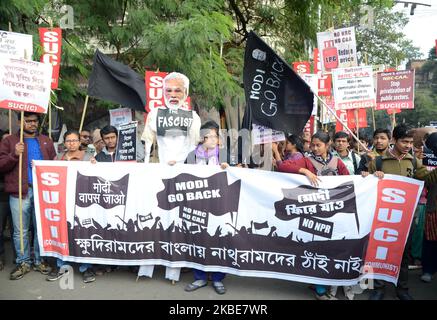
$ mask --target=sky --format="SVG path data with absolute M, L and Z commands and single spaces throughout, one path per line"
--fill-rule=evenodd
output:
M 413 2 L 420 3 L 430 4 L 432 7 L 424 6 L 417 6 L 412 17 L 410 14 L 411 5 L 404 9 L 404 4 L 396 4 L 393 10 L 402 11 L 411 19 L 404 29 L 404 33 L 407 37 L 407 38 L 412 40 L 414 45 L 420 48 L 423 55 L 422 58 L 427 59 L 429 51 L 435 44 L 435 40 L 437 40 L 437 0 L 412 0 Z

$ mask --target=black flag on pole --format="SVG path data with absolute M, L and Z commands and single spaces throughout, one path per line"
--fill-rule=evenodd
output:
M 247 108 L 250 108 L 251 120 L 252 122 L 275 130 L 282 131 L 287 134 L 300 134 L 304 127 L 310 117 L 313 107 L 313 94 L 308 86 L 292 69 L 285 61 L 281 58 L 260 38 L 252 31 L 248 36 L 245 53 L 244 73 L 243 77 Z
M 145 111 L 146 100 L 145 83 L 144 78 L 129 67 L 121 63 L 116 61 L 105 55 L 98 50 L 96 50 L 93 63 L 93 69 L 89 79 L 88 88 L 88 95 L 94 97 L 113 102 L 138 111 Z

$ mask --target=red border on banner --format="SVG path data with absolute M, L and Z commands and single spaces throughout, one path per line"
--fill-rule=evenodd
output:
M 18 111 L 32 112 L 41 113 L 46 113 L 46 108 L 44 108 L 38 105 L 30 103 L 26 103 L 18 101 L 10 100 L 3 100 L 1 101 L 0 102 L 0 108 L 8 109 Z
M 55 252 L 64 255 L 69 255 L 68 239 L 67 220 L 66 214 L 67 174 L 68 166 L 36 166 L 36 174 L 38 186 L 38 195 L 40 207 L 41 231 L 43 248 L 45 252 Z
M 378 181 L 377 192 L 377 202 L 365 260 L 365 267 L 371 267 L 374 274 L 383 275 L 397 279 L 399 275 L 400 267 L 405 245 L 408 237 L 420 186 L 419 185 L 397 180 L 382 179 Z

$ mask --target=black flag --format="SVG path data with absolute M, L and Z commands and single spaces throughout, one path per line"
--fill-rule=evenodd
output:
M 141 111 L 145 111 L 146 100 L 145 83 L 144 78 L 127 66 L 110 58 L 102 53 L 98 50 L 96 50 L 93 63 L 93 69 L 89 79 L 88 88 L 88 95 L 116 103 L 135 110 Z
M 261 39 L 251 30 L 246 43 L 244 73 L 243 77 L 247 108 L 250 108 L 251 118 L 252 122 L 278 131 L 282 131 L 286 134 L 300 134 L 304 127 L 310 117 L 313 107 L 313 100 L 314 96 L 309 87 L 292 69 L 287 63 L 283 60 Z

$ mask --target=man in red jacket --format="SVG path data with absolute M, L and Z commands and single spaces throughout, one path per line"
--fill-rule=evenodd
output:
M 38 113 L 24 112 L 24 128 L 23 133 L 24 139 L 24 143 L 20 143 L 20 133 L 18 132 L 3 139 L 0 145 L 0 171 L 5 174 L 5 192 L 10 194 L 9 198 L 10 208 L 12 213 L 14 246 L 17 254 L 16 267 L 10 274 L 10 280 L 16 280 L 21 279 L 25 274 L 29 272 L 32 264 L 29 236 L 31 221 L 33 222 L 34 246 L 34 253 L 33 270 L 46 274 L 50 272 L 50 268 L 43 263 L 40 256 L 36 227 L 35 211 L 33 195 L 32 164 L 32 160 L 53 160 L 56 155 L 53 143 L 48 137 L 38 134 L 39 118 Z M 20 243 L 20 224 L 19 201 L 18 195 L 20 182 L 22 186 L 22 193 L 23 237 L 24 245 L 22 254 Z M 22 180 L 19 181 L 19 155 L 23 153 L 22 170 Z M 21 115 L 19 112 L 17 120 L 21 120 Z

